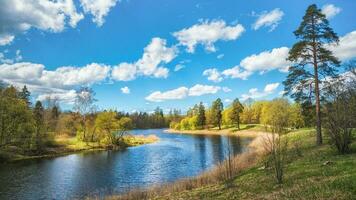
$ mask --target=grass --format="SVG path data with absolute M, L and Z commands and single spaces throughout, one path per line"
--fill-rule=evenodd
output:
M 262 169 L 264 157 L 256 154 L 246 155 L 247 157 L 237 163 L 238 171 L 233 178 L 227 181 L 222 179 L 213 179 L 219 175 L 223 174 L 223 169 L 215 169 L 215 172 L 209 172 L 198 177 L 186 180 L 179 181 L 176 183 L 145 191 L 134 191 L 123 196 L 115 196 L 107 198 L 109 199 L 209 199 L 213 200 L 218 199 L 322 199 L 356 199 L 356 141 L 352 145 L 353 153 L 345 155 L 339 155 L 335 149 L 327 144 L 320 146 L 315 146 L 315 131 L 310 129 L 302 129 L 295 131 L 291 131 L 286 137 L 289 139 L 288 162 L 285 168 L 284 184 L 277 184 L 272 169 Z M 245 164 L 250 159 L 251 163 Z M 326 142 L 329 139 L 324 136 Z M 260 156 L 260 159 L 253 159 Z M 214 180 L 209 181 L 209 177 Z

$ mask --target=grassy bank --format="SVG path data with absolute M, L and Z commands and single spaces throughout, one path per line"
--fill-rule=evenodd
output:
M 145 191 L 133 191 L 123 196 L 119 196 L 109 197 L 109 199 L 356 199 L 356 141 L 352 145 L 353 153 L 346 155 L 339 155 L 336 150 L 327 144 L 320 146 L 315 146 L 315 130 L 304 129 L 302 130 L 294 131 L 285 136 L 289 139 L 288 162 L 285 169 L 284 184 L 277 184 L 272 170 L 263 168 L 265 157 L 261 142 L 262 137 L 257 137 L 253 142 L 252 146 L 254 150 L 234 158 L 234 178 L 227 181 L 224 178 L 225 170 L 223 163 L 211 171 L 205 173 L 198 177 L 182 180 L 176 183 L 163 186 Z
M 164 131 L 167 133 L 185 134 L 202 135 L 226 135 L 230 136 L 251 137 L 258 137 L 260 132 L 266 132 L 264 127 L 262 125 L 256 124 L 252 124 L 246 125 L 248 124 L 243 124 L 240 126 L 240 130 L 239 130 L 235 127 L 233 127 L 223 126 L 221 130 L 215 127 L 213 128 L 208 129 L 190 130 L 184 130 L 168 129 Z
M 0 161 L 5 162 L 12 162 L 29 159 L 35 159 L 61 156 L 79 152 L 90 151 L 98 151 L 107 149 L 106 145 L 95 142 L 84 142 L 79 140 L 75 137 L 73 137 L 66 135 L 60 135 L 55 137 L 53 141 L 47 143 L 46 147 L 39 153 L 35 154 L 34 153 L 30 154 L 26 153 L 20 148 L 9 146 L 5 148 L 0 149 Z M 123 137 L 123 146 L 122 148 L 141 145 L 155 142 L 159 140 L 158 136 L 152 135 L 147 136 L 139 135 L 128 135 Z

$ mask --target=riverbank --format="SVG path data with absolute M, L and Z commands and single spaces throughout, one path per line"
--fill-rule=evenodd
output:
M 266 132 L 262 126 L 258 125 L 253 125 L 247 126 L 249 125 L 243 125 L 239 131 L 237 128 L 224 128 L 220 130 L 215 128 L 211 129 L 191 130 L 182 130 L 168 129 L 163 132 L 169 133 L 180 134 L 205 135 L 218 135 L 231 136 L 250 137 L 255 138 L 264 135 L 265 135 L 269 132 Z
M 218 199 L 346 199 L 356 199 L 356 167 L 356 142 L 352 142 L 353 153 L 345 155 L 339 155 L 334 148 L 327 144 L 328 136 L 324 136 L 326 143 L 320 146 L 315 146 L 315 130 L 307 129 L 301 129 L 289 133 L 285 136 L 289 141 L 287 164 L 285 168 L 284 183 L 280 185 L 276 183 L 272 169 L 264 168 L 265 155 L 263 145 L 263 136 L 256 137 L 251 144 L 252 150 L 235 157 L 233 161 L 234 165 L 234 171 L 233 178 L 226 180 L 224 176 L 226 172 L 226 168 L 224 163 L 209 171 L 197 177 L 182 180 L 172 184 L 168 184 L 146 190 L 140 190 L 132 191 L 122 196 L 112 196 L 107 199 Z
M 76 137 L 72 137 L 67 135 L 59 135 L 54 138 L 54 140 L 47 144 L 47 146 L 43 149 L 41 153 L 34 155 L 25 154 L 21 149 L 16 147 L 10 146 L 5 149 L 0 149 L 0 162 L 15 162 L 25 160 L 47 158 L 63 156 L 76 153 L 88 152 L 93 151 L 103 151 L 109 149 L 104 145 L 99 143 L 93 142 L 87 142 L 79 141 Z M 124 144 L 121 148 L 136 146 L 157 142 L 160 139 L 154 135 L 142 136 L 144 135 L 127 135 L 123 137 L 123 144 Z

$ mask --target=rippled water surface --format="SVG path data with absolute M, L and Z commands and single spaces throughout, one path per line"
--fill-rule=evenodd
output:
M 132 134 L 141 134 L 145 135 L 154 134 L 160 138 L 159 142 L 151 144 L 128 148 L 121 151 L 103 151 L 87 153 L 79 153 L 61 157 L 24 162 L 12 164 L 0 165 L 0 199 L 65 199 L 82 198 L 89 195 L 102 197 L 102 196 L 126 191 L 131 188 L 142 187 L 148 187 L 156 184 L 174 181 L 186 177 L 194 176 L 222 161 L 227 156 L 227 150 L 228 140 L 226 136 L 171 134 L 164 133 L 162 129 L 154 130 L 138 130 L 132 131 Z M 230 137 L 230 145 L 235 155 L 245 150 L 250 140 L 246 138 Z

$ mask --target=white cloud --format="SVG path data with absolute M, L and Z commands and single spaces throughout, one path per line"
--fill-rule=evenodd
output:
M 322 9 L 322 13 L 327 17 L 325 18 L 330 19 L 337 15 L 337 14 L 341 12 L 341 8 L 334 6 L 336 5 L 331 4 L 327 4 L 323 6 Z
M 112 76 L 115 80 L 122 81 L 127 81 L 134 80 L 136 77 L 137 69 L 135 64 L 125 63 L 121 63 L 117 66 L 114 66 L 112 72 Z
M 272 70 L 277 69 L 283 72 L 287 72 L 288 68 L 289 67 L 291 63 L 287 61 L 289 50 L 289 48 L 285 47 L 281 47 L 279 48 L 275 48 L 270 51 L 265 51 L 258 54 L 254 54 L 245 58 L 240 62 L 240 66 L 244 68 L 246 70 L 251 72 L 258 71 L 268 71 Z
M 94 18 L 92 19 L 94 23 L 95 23 L 99 26 L 102 26 L 105 21 L 104 18 L 109 13 L 110 9 L 116 5 L 117 1 L 118 0 L 80 0 L 82 6 L 85 13 L 90 13 Z
M 93 63 L 82 67 L 72 67 L 70 66 L 60 67 L 52 71 L 46 70 L 44 65 L 26 62 L 19 62 L 21 63 L 7 64 L 0 64 L 0 79 L 9 84 L 19 87 L 27 86 L 32 93 L 39 95 L 38 98 L 44 98 L 53 95 L 60 99 L 64 99 L 65 102 L 68 102 L 69 97 L 73 97 L 72 92 L 76 87 L 84 85 L 90 85 L 101 82 L 107 78 L 110 71 L 110 67 L 102 64 Z
M 225 99 L 224 102 L 227 103 L 231 103 L 233 101 L 230 99 Z
M 76 98 L 78 94 L 77 93 L 75 90 L 63 90 L 63 91 L 46 94 L 42 94 L 38 95 L 37 99 L 36 100 L 40 101 L 44 101 L 48 99 L 54 99 L 60 102 L 67 104 L 74 104 Z
M 210 21 L 206 20 L 192 26 L 173 33 L 173 36 L 176 37 L 180 45 L 186 46 L 189 53 L 194 53 L 195 49 L 198 44 L 202 44 L 206 50 L 212 52 L 216 51 L 214 44 L 216 41 L 221 40 L 227 41 L 230 40 L 236 40 L 244 31 L 244 27 L 240 24 L 229 26 L 226 25 L 225 21 L 221 20 L 216 20 Z
M 189 90 L 189 89 L 185 87 L 181 87 L 176 89 L 167 91 L 165 92 L 157 91 L 152 93 L 148 96 L 145 99 L 149 101 L 156 102 L 161 102 L 166 100 L 170 100 L 183 99 L 187 97 Z
M 49 0 L 13 0 L 11 1 L 1 1 L 0 6 L 0 45 L 9 45 L 14 39 L 16 34 L 25 32 L 33 27 L 45 31 L 56 32 L 60 32 L 64 30 L 67 24 L 74 28 L 80 20 L 84 18 L 83 14 L 77 12 L 75 5 L 72 0 L 51 1 Z
M 190 88 L 189 91 L 189 96 L 199 96 L 207 94 L 214 94 L 218 92 L 218 91 L 222 88 L 218 86 L 214 86 L 206 85 L 196 84 L 196 85 Z
M 184 87 L 180 87 L 176 89 L 170 90 L 163 92 L 159 91 L 155 91 L 145 98 L 148 101 L 156 102 L 160 102 L 168 100 L 174 100 L 183 99 L 189 96 L 200 96 L 208 94 L 214 94 L 221 90 L 222 88 L 218 86 L 196 84 L 192 87 L 190 88 Z M 225 87 L 225 91 L 227 90 Z
M 185 68 L 185 65 L 181 64 L 177 64 L 174 69 L 175 72 L 179 71 L 184 68 Z
M 222 73 L 225 77 L 235 79 L 235 78 L 239 78 L 243 80 L 246 80 L 248 76 L 249 76 L 253 73 L 251 72 L 246 70 L 242 70 L 239 66 L 235 66 L 235 67 L 228 69 L 224 70 Z
M 224 54 L 219 54 L 217 57 L 217 59 L 222 59 L 224 56 Z
M 222 90 L 227 93 L 232 91 L 230 88 L 226 87 L 222 87 Z
M 134 63 L 122 63 L 117 66 L 113 68 L 112 74 L 112 78 L 119 81 L 127 81 L 135 79 L 138 76 L 152 76 L 158 78 L 167 78 L 169 71 L 167 68 L 161 66 L 162 64 L 166 64 L 172 61 L 177 55 L 177 50 L 174 46 L 172 47 L 166 47 L 166 40 L 159 38 L 153 38 L 149 45 L 144 48 L 144 52 L 142 57 Z
M 257 88 L 253 88 L 249 90 L 247 94 L 242 94 L 241 96 L 241 100 L 244 101 L 250 98 L 255 99 L 262 98 L 272 94 L 275 92 L 279 85 L 279 83 L 270 83 L 272 84 L 267 84 L 262 92 L 258 91 L 258 89 Z
M 353 31 L 349 33 L 342 37 L 340 37 L 339 45 L 335 46 L 336 45 L 329 45 L 328 47 L 332 52 L 333 50 L 334 55 L 340 59 L 341 60 L 347 60 L 356 57 L 356 31 Z
M 223 79 L 223 77 L 222 77 L 220 72 L 215 68 L 209 68 L 211 69 L 206 69 L 203 73 L 203 75 L 208 77 L 208 80 L 215 82 L 221 82 Z
M 273 92 L 274 91 L 278 88 L 279 84 L 280 83 L 270 83 L 272 84 L 267 84 L 264 89 L 264 92 L 269 93 Z
M 265 27 L 270 27 L 269 31 L 273 31 L 278 25 L 284 14 L 285 13 L 278 8 L 277 8 L 269 12 L 267 12 L 265 11 L 261 13 L 256 21 L 253 25 L 253 29 L 256 30 L 264 26 Z
M 130 93 L 130 89 L 126 86 L 121 88 L 121 92 L 124 94 L 129 94 Z
M 1 34 L 1 31 L 0 33 L 0 46 L 8 45 L 9 44 L 14 40 L 15 36 L 13 35 L 5 34 Z
M 16 50 L 15 55 L 15 57 L 13 58 L 7 58 L 4 53 L 6 52 L 2 53 L 0 51 L 0 64 L 2 63 L 11 64 L 15 62 L 15 61 L 18 62 L 22 60 L 21 50 L 20 52 L 20 50 Z

